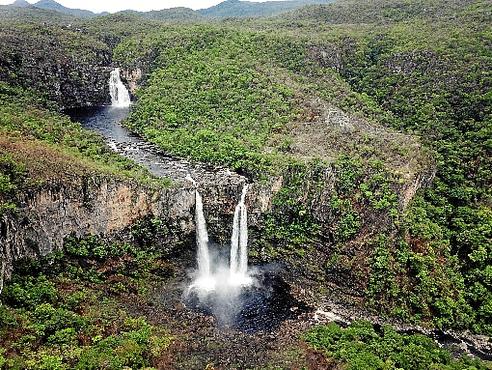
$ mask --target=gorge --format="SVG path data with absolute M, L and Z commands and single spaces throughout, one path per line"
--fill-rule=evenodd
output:
M 225 174 L 219 170 L 214 176 L 231 176 L 244 182 L 233 215 L 230 231 L 230 250 L 228 255 L 209 239 L 202 195 L 200 194 L 199 185 L 192 177 L 198 174 L 203 180 L 203 170 L 179 159 L 163 155 L 136 136 L 130 134 L 120 123 L 128 116 L 130 103 L 128 91 L 119 78 L 120 72 L 118 68 L 111 72 L 109 83 L 109 91 L 112 98 L 111 106 L 94 109 L 75 111 L 71 112 L 73 119 L 81 121 L 84 126 L 101 134 L 112 149 L 143 165 L 157 176 L 172 176 L 173 181 L 182 181 L 193 186 L 195 200 L 196 270 L 191 273 L 192 283 L 183 291 L 183 301 L 193 309 L 216 317 L 219 327 L 233 327 L 250 332 L 268 329 L 272 330 L 283 321 L 308 310 L 307 306 L 296 301 L 288 292 L 288 288 L 277 275 L 278 267 L 273 269 L 269 266 L 248 268 L 248 216 L 246 204 L 246 198 L 249 187 L 245 179 L 229 172 Z M 297 304 L 303 307 L 294 315 L 288 310 Z M 180 171 L 173 170 L 179 165 Z M 179 175 L 186 173 L 184 179 Z M 208 199 L 213 205 L 216 201 Z M 217 186 L 213 183 L 206 186 Z M 232 199 L 237 198 L 232 193 Z
M 0 369 L 108 369 L 137 368 L 174 369 L 489 369 L 492 355 L 490 260 L 490 105 L 489 4 L 483 0 L 374 0 L 340 0 L 263 19 L 200 19 L 181 9 L 145 14 L 130 12 L 84 19 L 32 7 L 0 7 Z
M 230 328 L 250 333 L 276 331 L 283 321 L 300 319 L 300 322 L 335 317 L 338 322 L 347 324 L 360 314 L 365 318 L 371 317 L 369 313 L 353 311 L 349 308 L 330 304 L 330 311 L 324 311 L 302 301 L 302 296 L 295 298 L 288 292 L 298 284 L 284 281 L 285 272 L 281 266 L 265 264 L 248 268 L 248 214 L 246 204 L 246 198 L 250 186 L 245 178 L 220 168 L 205 168 L 197 164 L 166 155 L 137 136 L 131 134 L 121 124 L 128 115 L 130 102 L 123 97 L 130 95 L 120 79 L 114 78 L 116 70 L 119 76 L 119 68 L 111 73 L 110 86 L 111 97 L 116 96 L 112 93 L 115 89 L 113 84 L 117 85 L 120 92 L 109 107 L 71 112 L 73 118 L 82 122 L 84 126 L 103 135 L 112 149 L 146 167 L 157 176 L 168 176 L 179 183 L 191 185 L 194 196 L 194 218 L 196 241 L 196 270 L 192 270 L 183 280 L 191 279 L 191 283 L 184 288 L 182 296 L 176 299 L 182 300 L 186 307 L 198 313 L 213 316 L 220 331 Z M 227 253 L 227 244 L 219 246 L 210 240 L 204 209 L 204 201 L 198 186 L 218 186 L 217 178 L 232 178 L 234 184 L 226 196 L 237 200 L 230 225 L 225 225 L 225 236 L 230 231 L 230 248 Z M 444 345 L 458 345 L 467 346 L 467 350 L 486 359 L 487 357 L 480 341 L 452 333 L 426 332 L 431 336 Z M 401 331 L 425 331 L 425 329 L 402 325 L 398 325 Z M 203 182 L 205 174 L 213 179 Z M 215 203 L 216 199 L 207 198 L 208 203 Z M 197 176 L 201 181 L 197 182 L 192 176 Z

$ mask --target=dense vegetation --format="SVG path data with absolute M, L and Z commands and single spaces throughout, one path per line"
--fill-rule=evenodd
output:
M 340 73 L 356 92 L 366 94 L 380 107 L 391 114 L 385 116 L 387 124 L 402 130 L 418 133 L 426 144 L 435 151 L 437 159 L 437 178 L 431 188 L 415 200 L 404 221 L 408 228 L 407 242 L 412 249 L 421 247 L 422 243 L 435 251 L 451 248 L 452 254 L 456 256 L 463 275 L 463 294 L 471 308 L 463 308 L 459 315 L 462 326 L 472 322 L 476 330 L 490 333 L 492 292 L 490 282 L 492 222 L 492 213 L 490 209 L 492 174 L 491 170 L 490 141 L 492 130 L 490 91 L 491 87 L 490 29 L 480 27 L 490 13 L 484 2 L 477 1 L 459 9 L 456 19 L 447 20 L 442 14 L 436 24 L 436 12 L 456 12 L 457 3 L 440 10 L 438 3 L 430 3 L 423 14 L 410 4 L 406 10 L 418 19 L 411 23 L 403 22 L 387 28 L 377 28 L 369 35 L 356 41 L 359 45 L 344 58 L 344 66 Z M 443 306 L 454 306 L 441 302 L 438 307 L 429 308 L 444 317 Z M 398 256 L 388 257 L 393 260 L 393 271 L 397 276 L 401 263 L 394 263 Z M 416 23 L 420 31 L 415 39 L 407 36 L 416 29 Z M 318 16 L 333 14 L 327 9 L 326 13 L 318 12 Z M 424 280 L 415 285 L 423 290 Z
M 70 121 L 68 117 L 52 111 L 43 106 L 47 100 L 35 93 L 12 87 L 0 81 L 0 99 L 2 103 L 0 108 L 0 212 L 15 208 L 18 193 L 34 186 L 38 186 L 57 177 L 70 182 L 74 175 L 83 176 L 88 174 L 126 178 L 131 178 L 146 184 L 164 185 L 170 183 L 165 179 L 155 179 L 145 170 L 131 161 L 116 154 L 107 147 L 101 137 L 83 129 L 79 125 Z
M 12 369 L 120 369 L 126 367 L 141 368 L 158 367 L 160 359 L 166 352 L 173 339 L 165 327 L 150 325 L 145 318 L 129 313 L 122 303 L 126 296 L 133 300 L 138 296 L 145 296 L 150 281 L 158 281 L 169 273 L 161 253 L 149 246 L 137 247 L 120 243 L 109 244 L 91 237 L 83 240 L 73 239 L 67 240 L 64 250 L 37 261 L 25 261 L 19 264 L 14 276 L 4 290 L 0 310 L 0 366 Z M 134 228 L 137 233 L 145 229 Z
M 354 370 L 361 369 L 373 370 L 380 369 L 411 369 L 420 370 L 437 369 L 443 370 L 462 369 L 489 369 L 486 365 L 479 361 L 464 357 L 457 360 L 452 358 L 450 353 L 438 347 L 432 339 L 422 335 L 410 335 L 400 334 L 388 326 L 377 328 L 367 322 L 361 321 L 353 323 L 345 329 L 334 323 L 324 326 L 319 326 L 306 333 L 305 340 L 316 349 L 322 351 L 332 359 L 330 365 L 335 366 L 340 363 L 344 369 Z
M 138 98 L 139 102 L 129 118 L 129 127 L 139 132 L 169 152 L 202 160 L 225 164 L 237 169 L 253 171 L 263 169 L 273 160 L 273 155 L 262 152 L 272 133 L 294 119 L 297 113 L 294 103 L 294 90 L 258 71 L 257 65 L 249 55 L 243 54 L 239 44 L 248 42 L 247 35 L 217 28 L 204 27 L 195 27 L 185 30 L 156 33 L 143 42 L 132 39 L 117 48 L 118 58 L 123 58 L 128 54 L 135 55 L 134 47 L 142 51 L 153 50 L 162 50 L 156 62 L 158 67 L 149 80 L 149 88 L 142 91 Z
M 364 5 L 360 11 L 353 11 L 351 2 L 309 9 L 272 21 L 212 26 L 168 28 L 148 34 L 146 38 L 128 39 L 115 49 L 115 59 L 130 68 L 146 60 L 156 71 L 147 79 L 148 86 L 139 92 L 139 101 L 128 122 L 129 126 L 169 152 L 228 165 L 254 176 L 287 168 L 301 157 L 319 157 L 319 151 L 312 153 L 320 144 L 308 137 L 308 149 L 301 147 L 299 130 L 289 122 L 315 122 L 325 108 L 314 103 L 320 98 L 351 113 L 421 137 L 422 141 L 433 153 L 437 166 L 437 177 L 430 189 L 418 195 L 406 212 L 393 219 L 392 226 L 373 234 L 367 246 L 375 251 L 371 259 L 373 275 L 366 290 L 376 309 L 411 319 L 430 319 L 440 327 L 473 327 L 476 331 L 490 333 L 491 311 L 490 268 L 491 264 L 490 155 L 491 120 L 490 115 L 490 33 L 486 25 L 490 9 L 485 2 L 473 1 L 464 3 L 431 1 L 426 4 L 376 2 Z M 400 155 L 405 144 L 395 144 L 389 149 L 375 139 L 368 143 L 351 147 L 342 136 L 324 136 L 328 144 L 320 158 L 330 160 L 346 153 L 365 164 L 372 160 L 383 160 L 385 169 L 392 172 L 382 177 L 398 182 L 411 155 Z M 353 203 L 339 215 L 334 236 L 346 242 L 360 235 L 352 197 L 341 199 Z M 357 168 L 352 168 L 355 190 L 368 194 L 373 190 L 357 178 Z M 318 224 L 312 223 L 313 228 L 302 235 L 316 236 Z M 278 23 L 285 27 L 285 32 L 278 37 Z M 401 161 L 395 165 L 390 159 L 399 156 Z M 295 218 L 288 216 L 287 222 L 295 225 Z M 300 210 L 290 207 L 294 216 Z
M 206 9 L 199 10 L 198 13 L 205 17 L 212 18 L 227 18 L 268 17 L 286 12 L 288 11 L 308 5 L 315 4 L 325 4 L 330 2 L 333 0 L 298 0 L 276 1 L 255 2 L 253 1 L 227 0 L 219 4 Z
M 266 20 L 232 20 L 210 23 L 184 10 L 149 14 L 128 13 L 75 22 L 76 30 L 66 27 L 71 18 L 55 17 L 52 26 L 18 23 L 24 15 L 36 23 L 48 14 L 19 9 L 14 25 L 0 27 L 0 66 L 0 197 L 2 210 L 15 208 L 16 193 L 47 179 L 51 173 L 123 175 L 145 181 L 153 181 L 144 170 L 109 152 L 98 137 L 88 133 L 56 111 L 53 97 L 43 95 L 52 81 L 42 81 L 27 91 L 32 76 L 17 69 L 27 64 L 24 49 L 47 43 L 54 45 L 54 55 L 74 61 L 113 63 L 128 69 L 140 68 L 145 75 L 126 126 L 171 154 L 228 166 L 265 185 L 282 176 L 282 184 L 252 246 L 252 257 L 262 260 L 288 262 L 317 282 L 332 281 L 342 285 L 352 278 L 364 305 L 381 315 L 444 329 L 467 329 L 492 336 L 492 94 L 492 43 L 490 2 L 483 0 L 370 1 L 341 0 L 331 5 L 309 7 Z M 130 347 L 132 358 L 114 359 L 113 367 L 152 365 L 157 355 L 150 349 L 158 329 L 124 312 L 122 321 L 112 299 L 99 303 L 101 286 L 112 294 L 125 285 L 106 286 L 92 268 L 110 258 L 123 258 L 99 245 L 78 241 L 67 245 L 65 269 L 50 274 L 37 268 L 34 276 L 17 275 L 5 291 L 7 306 L 0 310 L 1 325 L 14 330 L 14 338 L 2 341 L 8 345 L 4 360 L 12 367 L 41 367 L 44 362 L 68 367 L 106 364 L 109 351 Z M 315 329 L 305 336 L 308 343 L 347 368 L 481 368 L 481 364 L 465 359 L 455 360 L 424 337 L 397 334 L 389 328 L 375 328 L 362 322 L 345 329 L 332 325 Z M 106 309 L 117 329 L 113 332 L 94 327 Z M 125 245 L 120 252 L 138 262 L 141 251 Z M 408 200 L 405 195 L 415 181 L 427 186 Z M 64 289 L 78 278 L 84 281 L 80 290 Z M 97 313 L 84 316 L 84 307 L 95 304 Z M 140 262 L 126 266 L 130 275 L 143 266 Z M 0 19 L 11 19 L 12 9 L 1 9 Z M 184 24 L 163 24 L 160 19 L 188 21 Z M 129 284 L 138 291 L 143 276 Z M 75 336 L 86 324 L 92 331 Z M 72 304 L 72 293 L 84 297 Z M 42 161 L 42 155 L 55 157 L 55 161 Z M 80 269 L 89 259 L 89 272 Z

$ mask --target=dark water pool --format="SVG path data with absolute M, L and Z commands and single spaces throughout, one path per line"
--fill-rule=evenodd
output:
M 290 292 L 290 288 L 275 271 L 257 267 L 254 276 L 255 281 L 251 286 L 240 288 L 235 293 L 213 292 L 200 296 L 200 294 L 192 291 L 184 296 L 184 303 L 190 309 L 214 317 L 219 328 L 233 329 L 248 333 L 265 332 L 274 332 L 285 320 L 294 319 L 312 310 L 306 304 L 295 299 Z

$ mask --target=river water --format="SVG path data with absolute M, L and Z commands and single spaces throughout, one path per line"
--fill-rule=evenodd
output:
M 226 170 L 221 168 L 213 169 L 208 166 L 173 157 L 161 152 L 158 148 L 142 139 L 138 136 L 133 134 L 120 123 L 129 115 L 129 108 L 121 107 L 105 106 L 103 107 L 95 107 L 72 110 L 66 112 L 73 120 L 81 123 L 83 127 L 102 135 L 111 149 L 145 167 L 154 175 L 160 177 L 166 177 L 178 181 L 187 181 L 188 176 L 195 178 L 198 182 L 205 177 L 212 177 L 223 171 L 225 175 L 232 175 Z

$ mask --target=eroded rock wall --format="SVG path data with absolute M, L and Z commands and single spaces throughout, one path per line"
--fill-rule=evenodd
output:
M 64 239 L 69 236 L 81 237 L 87 235 L 110 236 L 126 229 L 139 219 L 147 216 L 163 218 L 183 233 L 193 233 L 193 221 L 192 212 L 194 205 L 194 192 L 188 188 L 155 189 L 138 185 L 132 182 L 105 178 L 81 178 L 69 185 L 62 183 L 50 183 L 24 194 L 20 200 L 20 207 L 15 212 L 3 215 L 0 220 L 0 237 L 2 264 L 2 269 L 5 277 L 9 277 L 16 260 L 26 257 L 34 257 L 48 254 L 62 247 Z
M 163 247 L 168 251 L 194 237 L 195 229 L 195 188 L 192 183 L 184 181 L 176 181 L 169 187 L 155 187 L 139 184 L 134 181 L 102 176 L 76 177 L 71 181 L 53 181 L 19 194 L 17 210 L 0 215 L 0 277 L 9 278 L 16 261 L 23 258 L 43 256 L 62 248 L 65 239 L 70 236 L 79 237 L 94 235 L 106 238 L 123 237 L 128 236 L 131 226 L 143 218 L 159 218 L 171 232 Z M 229 242 L 235 206 L 239 200 L 242 188 L 246 182 L 245 178 L 233 173 L 220 171 L 216 172 L 204 172 L 202 176 L 196 175 L 198 188 L 204 199 L 204 211 L 212 240 L 224 245 Z M 251 219 L 251 224 L 258 224 L 261 213 L 267 210 L 269 201 L 275 192 L 267 186 L 260 191 L 252 189 L 250 205 L 252 213 L 258 216 Z M 190 243 L 190 248 L 194 248 L 194 244 Z

